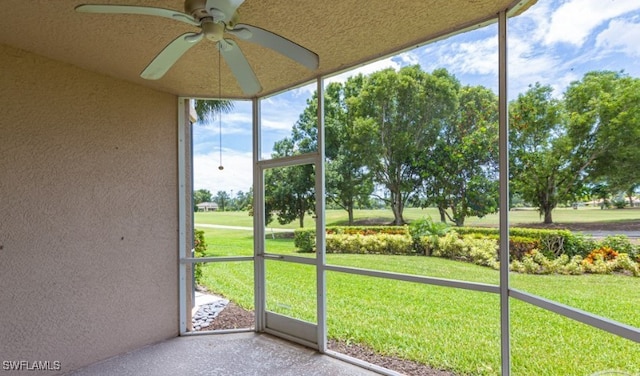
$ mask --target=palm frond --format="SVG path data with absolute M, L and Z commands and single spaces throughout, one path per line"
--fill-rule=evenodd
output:
M 232 102 L 228 100 L 195 100 L 195 109 L 197 116 L 197 121 L 213 120 L 216 115 L 223 113 L 227 113 L 231 111 L 234 107 Z

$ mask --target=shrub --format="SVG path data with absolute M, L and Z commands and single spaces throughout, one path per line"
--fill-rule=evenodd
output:
M 389 234 L 380 233 L 375 235 L 347 234 L 329 234 L 326 238 L 326 253 L 332 253 L 369 254 L 412 254 L 413 250 L 411 237 L 407 235 Z
M 301 252 L 315 252 L 315 229 L 294 229 L 294 246 Z
M 412 238 L 415 251 L 420 254 L 430 255 L 431 250 L 428 246 L 430 242 L 423 242 L 421 238 L 427 237 L 436 242 L 438 238 L 445 235 L 450 229 L 448 224 L 441 222 L 434 222 L 430 217 L 414 221 L 409 226 L 409 232 Z
M 204 236 L 204 231 L 195 229 L 194 234 L 194 257 L 199 258 L 204 257 L 207 248 Z M 193 264 L 195 282 L 198 284 L 202 277 L 202 262 Z
M 568 255 L 564 254 L 557 258 L 550 261 L 544 254 L 539 251 L 534 249 L 524 255 L 521 261 L 516 260 L 511 263 L 510 268 L 512 271 L 531 274 L 550 274 L 554 273 L 575 275 L 584 273 L 585 269 L 582 265 L 582 256 L 574 256 L 570 258 Z
M 633 261 L 630 256 L 626 253 L 621 253 L 616 260 L 618 265 L 616 265 L 618 270 L 623 270 L 631 272 L 633 276 L 638 277 L 640 276 L 640 263 Z
M 565 252 L 569 257 L 578 255 L 583 257 L 583 258 L 587 256 L 593 249 L 597 248 L 597 242 L 591 238 L 586 237 L 582 234 L 577 233 L 573 233 L 572 236 L 566 238 L 565 243 Z
M 619 253 L 615 250 L 607 246 L 602 246 L 594 250 L 581 262 L 586 272 L 602 274 L 608 274 L 617 271 L 625 271 L 629 272 L 634 276 L 640 276 L 640 264 L 633 260 L 628 253 Z
M 437 239 L 434 239 L 430 237 L 423 237 L 421 241 L 428 243 L 431 250 L 431 255 L 434 256 L 466 261 L 466 253 L 464 249 L 465 245 L 461 238 L 456 231 L 451 231 L 444 236 Z
M 597 274 L 608 274 L 612 273 L 615 269 L 615 260 L 606 261 L 601 253 L 595 254 L 593 259 L 587 262 L 587 258 L 581 262 L 586 272 Z
M 497 246 L 494 240 L 488 239 L 469 237 L 460 237 L 456 231 L 450 231 L 445 236 L 435 240 L 429 237 L 423 237 L 421 242 L 427 242 L 432 251 L 431 254 L 434 256 L 469 262 L 479 265 L 488 266 L 496 269 L 500 267 L 497 261 Z
M 539 249 L 540 245 L 540 241 L 534 238 L 521 236 L 509 236 L 509 242 L 510 260 L 521 260 L 526 253 L 530 252 L 535 249 Z
M 565 253 L 571 256 L 577 254 L 570 248 L 573 244 L 575 235 L 571 231 L 565 230 L 531 229 L 527 228 L 510 228 L 510 237 L 535 239 L 539 244 L 538 249 L 549 258 L 555 258 Z M 483 235 L 496 239 L 499 235 L 499 229 L 495 228 L 460 227 L 456 229 L 457 232 L 464 235 L 470 234 Z
M 618 209 L 624 209 L 628 204 L 628 202 L 624 199 L 616 199 L 612 201 L 612 204 Z
M 469 255 L 473 263 L 478 265 L 491 267 L 495 269 L 499 269 L 499 264 L 497 260 L 498 254 L 497 252 L 498 248 L 497 244 L 493 241 L 489 239 L 483 239 L 463 238 L 463 240 L 469 248 Z
M 382 235 L 382 234 L 391 235 L 409 236 L 409 231 L 407 226 L 336 226 L 326 228 L 327 237 L 334 235 L 359 235 L 363 236 Z M 315 229 L 296 229 L 294 232 L 294 246 L 301 252 L 315 252 L 316 248 Z M 327 247 L 327 252 L 330 252 L 328 246 Z
M 632 244 L 628 237 L 621 235 L 616 235 L 612 236 L 608 236 L 599 242 L 600 247 L 609 247 L 618 252 L 619 253 L 627 253 L 632 259 L 636 259 L 640 252 L 639 253 L 640 246 L 636 246 Z
M 601 247 L 593 250 L 583 261 L 583 263 L 593 264 L 599 259 L 606 262 L 615 260 L 618 257 L 619 253 L 613 249 L 607 246 L 601 246 Z

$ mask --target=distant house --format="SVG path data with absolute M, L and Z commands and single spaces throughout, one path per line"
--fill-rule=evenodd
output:
M 216 203 L 208 202 L 204 202 L 196 205 L 198 213 L 199 212 L 204 211 L 204 212 L 211 211 L 216 211 L 218 210 L 218 206 Z

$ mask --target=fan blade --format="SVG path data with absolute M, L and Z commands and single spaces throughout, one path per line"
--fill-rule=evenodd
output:
M 242 52 L 235 42 L 229 39 L 223 39 L 218 44 L 218 48 L 222 56 L 225 60 L 228 66 L 236 78 L 241 88 L 245 94 L 250 95 L 256 94 L 262 90 L 261 86 L 256 76 Z
M 142 78 L 150 80 L 156 80 L 161 78 L 173 65 L 181 56 L 203 38 L 203 33 L 185 33 L 178 37 L 163 49 L 145 69 L 141 74 Z
M 255 26 L 244 24 L 238 24 L 232 29 L 226 31 L 242 39 L 256 43 L 273 50 L 303 65 L 311 70 L 317 69 L 319 64 L 319 59 L 317 54 L 281 36 Z
M 231 20 L 236 12 L 237 8 L 245 1 L 243 0 L 207 0 L 205 7 L 208 12 L 211 9 L 216 9 L 220 11 L 224 14 L 224 18 L 221 20 L 226 24 Z
M 88 5 L 80 5 L 75 8 L 76 12 L 109 14 L 131 14 L 155 16 L 163 17 L 187 23 L 197 27 L 201 25 L 190 15 L 177 11 L 161 8 L 137 6 L 119 5 Z

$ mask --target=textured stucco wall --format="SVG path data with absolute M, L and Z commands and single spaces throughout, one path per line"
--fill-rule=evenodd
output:
M 0 360 L 60 361 L 66 371 L 178 334 L 177 257 L 177 98 L 8 47 L 0 46 Z

